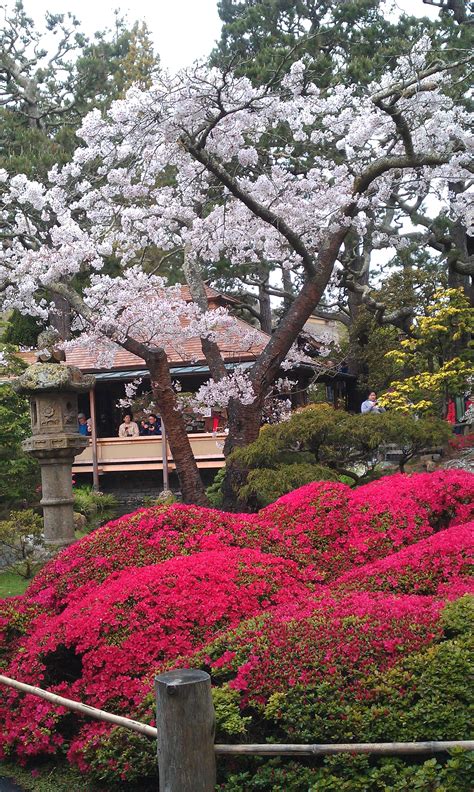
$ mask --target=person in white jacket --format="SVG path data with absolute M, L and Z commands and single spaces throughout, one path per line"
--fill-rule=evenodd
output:
M 139 437 L 139 429 L 137 423 L 133 420 L 133 416 L 129 413 L 128 413 L 123 416 L 123 422 L 120 426 L 118 436 L 122 438 L 131 437 Z
M 385 412 L 385 409 L 377 404 L 377 398 L 376 393 L 372 391 L 368 394 L 368 398 L 362 402 L 361 407 L 361 414 L 370 413 L 381 413 Z

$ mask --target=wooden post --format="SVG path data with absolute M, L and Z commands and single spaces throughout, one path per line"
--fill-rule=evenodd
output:
M 98 492 L 100 488 L 99 484 L 98 461 L 97 429 L 95 402 L 95 392 L 92 388 L 89 393 L 90 412 L 91 422 L 91 435 L 92 455 L 93 477 L 93 489 Z
M 168 456 L 167 435 L 166 431 L 166 427 L 164 422 L 161 417 L 162 444 L 162 461 L 163 483 L 163 491 L 169 491 L 169 479 Z
M 159 783 L 159 792 L 214 792 L 216 784 L 216 765 L 214 745 L 215 717 L 211 693 L 210 675 L 200 670 L 184 669 L 163 673 L 155 678 L 157 714 Z

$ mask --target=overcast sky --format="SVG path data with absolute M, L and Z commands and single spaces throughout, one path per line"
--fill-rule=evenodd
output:
M 173 71 L 208 55 L 220 33 L 220 20 L 217 13 L 217 0 L 132 0 L 113 0 L 106 2 L 99 0 L 23 0 L 26 11 L 38 24 L 43 18 L 46 10 L 56 13 L 70 11 L 82 22 L 82 29 L 89 35 L 113 24 L 113 8 L 118 6 L 132 24 L 137 19 L 146 21 L 154 39 L 155 47 L 161 58 L 162 64 Z M 426 5 L 420 0 L 396 0 L 396 6 L 418 16 L 425 15 L 435 18 L 438 13 L 437 9 Z M 6 4 L 11 6 L 14 0 L 9 0 Z

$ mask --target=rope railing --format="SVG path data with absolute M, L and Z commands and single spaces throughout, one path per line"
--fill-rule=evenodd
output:
M 319 756 L 345 753 L 381 755 L 421 755 L 441 753 L 454 749 L 474 750 L 474 740 L 370 743 L 314 744 L 214 744 L 214 709 L 212 703 L 210 679 L 208 673 L 187 669 L 164 673 L 156 678 L 157 710 L 160 714 L 160 729 L 125 717 L 116 715 L 64 697 L 25 683 L 0 675 L 0 684 L 39 697 L 56 705 L 97 720 L 106 722 L 157 739 L 160 771 L 160 789 L 169 792 L 212 792 L 215 788 L 215 755 L 304 756 Z

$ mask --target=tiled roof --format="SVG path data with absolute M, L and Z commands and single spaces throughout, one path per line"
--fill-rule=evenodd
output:
M 238 300 L 228 295 L 226 295 L 205 284 L 205 289 L 206 295 L 210 304 L 229 305 L 238 304 Z M 181 294 L 183 299 L 188 302 L 192 301 L 190 290 L 187 285 L 181 285 Z
M 269 336 L 237 317 L 233 317 L 234 326 L 215 330 L 218 338 L 218 345 L 225 363 L 254 361 L 269 341 Z M 73 349 L 67 351 L 66 356 L 67 364 L 76 366 L 86 372 L 143 369 L 144 365 L 144 360 L 116 345 L 112 364 L 105 369 L 103 365 L 99 365 L 99 354 L 87 347 L 79 345 Z M 165 348 L 171 365 L 193 365 L 197 363 L 206 363 L 202 350 L 200 337 L 180 341 L 179 351 L 171 347 Z M 206 293 L 210 307 L 224 306 L 237 302 L 206 285 Z M 26 363 L 30 364 L 36 361 L 35 352 L 25 352 L 20 355 Z M 182 297 L 187 301 L 191 301 L 191 295 L 188 286 L 181 286 Z M 253 333 L 251 340 L 246 340 L 244 335 L 249 332 Z
M 242 362 L 253 361 L 264 348 L 268 342 L 269 336 L 261 331 L 250 327 L 245 321 L 233 316 L 234 325 L 216 330 L 218 345 L 225 362 Z M 166 350 L 171 365 L 193 365 L 197 363 L 206 363 L 202 350 L 200 338 L 196 337 L 180 342 L 180 349 L 168 348 Z M 94 372 L 104 370 L 104 366 L 99 364 L 99 354 L 87 347 L 79 345 L 73 349 L 67 351 L 66 358 L 67 364 L 76 366 L 86 372 Z M 115 350 L 112 364 L 107 366 L 107 371 L 130 369 L 143 369 L 144 360 L 118 346 L 114 345 Z M 35 354 L 31 352 L 21 353 L 22 358 L 29 364 L 35 361 Z M 252 334 L 251 340 L 246 341 L 245 336 L 250 330 Z

